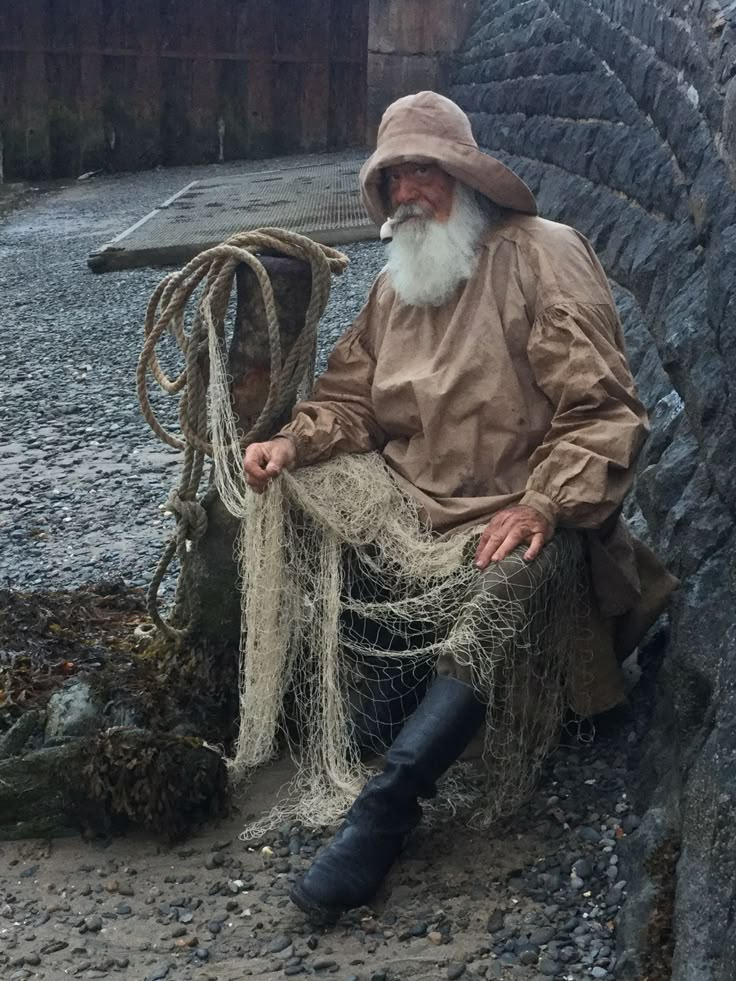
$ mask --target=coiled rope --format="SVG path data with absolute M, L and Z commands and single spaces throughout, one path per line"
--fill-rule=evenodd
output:
M 343 272 L 349 261 L 342 253 L 287 230 L 270 227 L 236 235 L 196 256 L 182 270 L 166 275 L 149 299 L 144 326 L 144 342 L 137 366 L 137 394 L 145 420 L 164 443 L 185 453 L 179 485 L 171 490 L 165 508 L 175 515 L 176 528 L 159 561 L 147 593 L 148 614 L 159 631 L 174 639 L 186 639 L 198 621 L 199 605 L 191 555 L 207 529 L 207 507 L 217 494 L 212 479 L 204 495 L 198 497 L 206 459 L 213 454 L 209 433 L 207 395 L 209 372 L 208 348 L 211 337 L 227 358 L 225 322 L 237 267 L 243 262 L 254 272 L 263 296 L 270 356 L 270 381 L 267 399 L 256 421 L 240 440 L 240 448 L 270 435 L 277 420 L 298 398 L 309 393 L 313 385 L 318 325 L 330 294 L 331 274 Z M 255 253 L 267 250 L 310 263 L 312 279 L 311 294 L 304 325 L 285 360 L 282 356 L 279 325 L 272 286 L 266 270 Z M 160 422 L 148 394 L 148 372 L 166 393 L 180 396 L 178 416 L 182 434 L 174 435 Z M 157 599 L 162 582 L 175 556 L 181 565 L 172 620 L 163 619 Z M 175 339 L 184 358 L 184 366 L 178 377 L 170 378 L 160 365 L 156 347 L 167 333 Z M 185 323 L 185 310 L 197 288 L 204 283 L 188 328 Z

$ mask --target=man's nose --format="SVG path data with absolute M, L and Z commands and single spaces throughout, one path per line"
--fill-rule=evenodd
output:
M 396 182 L 393 189 L 393 197 L 395 205 L 409 204 L 416 201 L 417 193 L 416 183 L 409 177 L 402 176 Z

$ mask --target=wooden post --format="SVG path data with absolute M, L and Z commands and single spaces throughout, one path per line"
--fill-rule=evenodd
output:
M 215 646 L 239 649 L 240 627 L 240 598 L 237 563 L 234 550 L 238 532 L 238 521 L 230 515 L 218 497 L 208 506 L 208 527 L 193 559 L 195 576 L 201 602 L 201 618 L 194 637 Z M 270 359 L 263 300 L 255 275 L 245 264 L 237 269 L 237 305 L 236 322 L 229 353 L 233 406 L 242 431 L 247 432 L 265 404 L 270 382 Z M 303 326 L 311 292 L 310 265 L 299 260 L 278 256 L 261 256 L 261 260 L 272 283 L 280 326 L 282 357 L 286 357 Z M 274 432 L 288 420 L 288 413 L 274 427 Z

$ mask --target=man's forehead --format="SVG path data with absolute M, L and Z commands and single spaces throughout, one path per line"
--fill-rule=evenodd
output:
M 431 168 L 436 170 L 442 173 L 446 173 L 435 161 L 427 158 L 417 158 L 397 164 L 391 165 L 383 168 L 383 174 L 388 177 L 399 175 L 405 173 L 410 173 L 418 167 Z

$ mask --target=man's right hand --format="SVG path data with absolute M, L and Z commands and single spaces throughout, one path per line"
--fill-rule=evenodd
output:
M 247 484 L 257 493 L 263 493 L 270 480 L 277 476 L 284 470 L 292 470 L 296 463 L 296 449 L 292 440 L 286 437 L 278 437 L 267 442 L 250 444 L 246 449 L 244 457 L 244 467 Z

